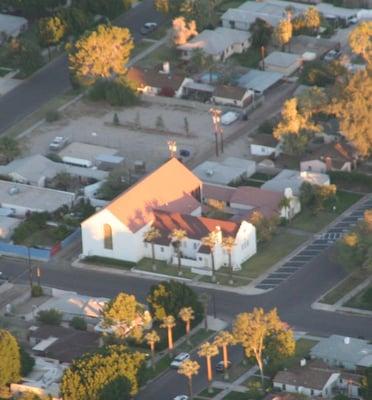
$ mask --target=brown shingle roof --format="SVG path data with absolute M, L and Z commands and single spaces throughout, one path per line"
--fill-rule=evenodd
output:
M 264 189 L 248 186 L 241 186 L 236 189 L 230 200 L 231 202 L 254 207 L 267 207 L 277 211 L 278 207 L 281 200 L 284 196 L 284 194 Z
M 188 238 L 198 240 L 200 240 L 218 227 L 220 227 L 223 236 L 231 236 L 235 237 L 239 229 L 240 224 L 234 222 L 228 221 L 195 216 L 177 213 L 170 213 L 162 211 L 154 211 L 155 220 L 153 226 L 159 230 L 162 236 L 155 242 L 159 244 L 168 244 L 170 241 L 169 236 L 173 229 L 181 229 L 185 231 Z
M 204 183 L 203 186 L 203 197 L 207 199 L 212 199 L 227 202 L 229 202 L 232 195 L 235 191 L 236 189 L 232 187 L 209 184 Z
M 216 87 L 215 91 L 213 92 L 213 96 L 230 99 L 237 100 L 242 100 L 244 96 L 247 91 L 247 89 L 236 86 L 221 85 Z
M 345 143 L 328 143 L 330 144 L 325 144 L 320 147 L 304 157 L 302 161 L 318 159 L 324 160 L 323 159 L 329 157 L 334 161 L 340 161 L 344 162 L 351 161 L 355 158 L 355 150 L 349 145 Z
M 110 212 L 133 232 L 135 232 L 149 222 L 154 219 L 153 213 L 153 209 L 177 210 L 184 213 L 189 213 L 195 210 L 199 206 L 199 202 L 193 197 L 192 192 L 200 190 L 202 183 L 191 171 L 175 158 L 172 158 L 164 164 L 141 180 L 117 197 L 104 208 Z
M 156 70 L 148 69 L 142 69 L 135 67 L 128 69 L 127 79 L 133 82 L 137 85 L 137 88 L 143 88 L 147 86 L 158 88 L 170 88 L 174 90 L 178 90 L 185 78 L 185 76 L 178 75 L 172 74 L 166 74 L 160 73 Z
M 264 146 L 273 147 L 275 148 L 278 144 L 278 142 L 272 135 L 268 134 L 260 134 L 258 135 L 257 135 L 252 138 L 253 140 L 252 144 L 255 144 Z

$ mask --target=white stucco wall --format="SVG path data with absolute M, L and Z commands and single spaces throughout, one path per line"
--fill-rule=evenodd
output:
M 276 148 L 271 147 L 257 144 L 251 144 L 250 146 L 250 150 L 252 155 L 263 156 L 269 156 L 274 153 L 276 152 Z
M 120 221 L 106 209 L 104 209 L 82 223 L 82 252 L 83 256 L 96 256 L 105 257 L 129 261 L 137 262 L 144 256 L 143 235 L 148 229 L 148 224 L 134 234 Z M 104 224 L 110 224 L 112 231 L 113 245 L 113 249 L 104 249 Z

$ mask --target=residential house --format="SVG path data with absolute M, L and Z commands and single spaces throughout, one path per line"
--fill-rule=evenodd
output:
M 278 216 L 284 218 L 291 218 L 295 215 L 300 212 L 301 208 L 299 199 L 292 194 L 290 190 L 285 190 L 281 193 L 271 191 L 249 186 L 242 186 L 234 188 L 225 186 L 210 184 L 204 184 L 203 189 L 203 202 L 214 207 L 217 203 L 219 209 L 227 211 L 233 215 L 232 220 L 237 221 L 248 220 L 254 211 L 258 211 L 265 217 L 270 218 L 274 216 Z M 290 198 L 290 203 L 288 207 L 283 207 L 281 203 L 285 197 Z
M 271 179 L 265 182 L 261 187 L 261 189 L 271 190 L 282 193 L 286 188 L 290 188 L 294 196 L 299 196 L 301 187 L 304 182 L 306 182 L 315 185 L 330 185 L 330 179 L 328 175 L 321 173 L 304 171 L 300 172 L 295 170 L 283 169 L 280 173 Z
M 181 52 L 181 58 L 185 60 L 190 60 L 194 54 L 195 50 L 200 49 L 205 55 L 210 56 L 216 61 L 224 61 L 232 55 L 236 53 L 241 53 L 250 46 L 250 34 L 247 32 L 240 31 L 223 27 L 219 27 L 214 30 L 205 30 L 186 43 L 177 47 Z
M 224 237 L 233 237 L 235 240 L 235 245 L 231 254 L 231 262 L 234 269 L 241 269 L 241 264 L 256 253 L 256 232 L 253 225 L 245 221 L 237 222 L 221 220 L 177 213 L 169 213 L 162 211 L 154 211 L 155 219 L 153 225 L 162 235 L 154 241 L 156 258 L 173 264 L 177 264 L 177 256 L 174 250 L 170 235 L 174 229 L 180 229 L 186 231 L 186 239 L 182 241 L 181 248 L 182 265 L 192 267 L 194 272 L 205 274 L 212 274 L 212 262 L 209 248 L 202 244 L 202 238 L 208 236 L 212 232 L 216 234 L 216 245 L 213 251 L 215 269 L 217 270 L 223 266 L 227 266 L 229 262 L 229 257 L 227 252 L 223 248 L 222 241 Z M 145 243 L 145 255 L 151 258 L 151 247 L 150 243 Z
M 278 372 L 273 379 L 273 387 L 291 393 L 297 393 L 309 396 L 318 396 L 322 398 L 332 398 L 334 389 L 337 385 L 340 375 L 337 371 L 329 369 L 328 366 L 322 363 L 315 361 L 309 363 L 304 359 L 303 359 L 300 366 Z
M 278 51 L 274 51 L 268 55 L 263 61 L 264 69 L 268 71 L 275 72 L 282 74 L 285 76 L 293 75 L 292 74 L 299 69 L 302 63 L 302 59 L 300 55 L 295 54 Z
M 191 80 L 183 75 L 170 73 L 169 63 L 164 63 L 163 70 L 147 69 L 136 67 L 129 68 L 127 76 L 128 80 L 134 84 L 139 92 L 148 95 L 163 95 L 169 97 L 182 97 L 184 85 Z
M 282 73 L 275 72 L 269 71 L 264 71 L 252 69 L 245 74 L 240 77 L 237 82 L 238 86 L 244 88 L 253 90 L 257 94 L 264 94 L 270 89 L 275 87 L 280 84 L 284 76 Z
M 14 38 L 18 36 L 22 32 L 26 30 L 28 26 L 28 22 L 25 18 L 17 16 L 6 14 L 0 14 L 0 46 L 4 43 L 10 38 Z
M 211 267 L 207 249 L 201 245 L 201 239 L 212 231 L 217 233 L 219 247 L 215 249 L 216 270 L 227 262 L 227 256 L 223 251 L 220 243 L 224 235 L 231 235 L 237 240 L 232 256 L 234 264 L 238 266 L 256 252 L 256 243 L 255 228 L 247 222 L 235 223 L 201 217 L 202 182 L 177 159 L 172 158 L 152 173 L 148 175 L 136 184 L 120 195 L 105 207 L 82 223 L 82 242 L 83 256 L 98 256 L 136 262 L 143 258 L 151 256 L 151 245 L 144 243 L 144 236 L 151 226 L 156 227 L 162 234 L 156 245 L 156 258 L 162 260 L 173 263 L 176 252 L 170 238 L 173 229 L 184 229 L 189 238 L 184 241 L 182 250 L 189 260 L 185 265 L 191 266 L 208 272 Z
M 243 178 L 248 178 L 256 172 L 256 164 L 254 161 L 233 157 L 228 157 L 221 162 L 209 161 L 203 162 L 193 169 L 193 173 L 201 180 L 205 182 L 220 184 L 225 185 L 235 182 Z
M 304 156 L 300 163 L 300 167 L 301 171 L 307 171 L 323 173 L 327 171 L 345 171 L 349 172 L 357 166 L 358 156 L 354 148 L 348 144 L 340 142 L 334 142 L 332 143 L 324 144 L 317 149 Z
M 263 157 L 267 157 L 272 156 L 277 157 L 281 152 L 280 148 L 280 144 L 272 135 L 268 134 L 262 134 L 252 137 L 253 141 L 250 145 L 250 149 L 251 155 Z
M 212 98 L 212 102 L 216 104 L 228 106 L 233 106 L 241 108 L 245 108 L 246 107 L 253 102 L 254 94 L 252 90 L 236 86 L 220 85 L 215 88 Z
M 372 366 L 372 346 L 367 340 L 341 336 L 339 335 L 331 335 L 330 337 L 323 339 L 311 349 L 311 357 L 320 359 L 334 367 L 342 367 L 351 370 L 360 370 Z
M 291 49 L 291 53 L 299 55 L 305 61 L 313 60 L 322 58 L 328 52 L 339 47 L 339 43 L 328 39 L 304 35 L 299 35 L 292 37 L 290 45 Z

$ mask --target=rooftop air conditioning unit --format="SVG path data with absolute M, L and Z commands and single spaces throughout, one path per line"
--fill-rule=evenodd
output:
M 349 344 L 350 342 L 350 337 L 345 337 L 344 340 L 344 344 Z
M 212 176 L 214 173 L 215 172 L 211 169 L 207 169 L 209 170 L 206 170 L 206 175 L 208 176 Z

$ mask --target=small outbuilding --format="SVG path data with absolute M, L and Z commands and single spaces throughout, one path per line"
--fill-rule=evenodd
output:
M 241 108 L 246 107 L 253 102 L 254 93 L 252 90 L 236 86 L 221 85 L 217 86 L 213 93 L 212 100 L 215 104 L 217 104 L 229 106 L 233 106 Z
M 274 51 L 267 56 L 264 60 L 264 68 L 269 71 L 274 72 L 280 73 L 286 76 L 288 76 L 292 74 L 300 68 L 302 61 L 302 59 L 300 55 L 283 52 L 278 51 Z
M 28 26 L 28 22 L 25 18 L 17 16 L 6 14 L 0 14 L 0 45 L 2 45 L 7 39 L 16 37 L 22 32 L 26 30 Z
M 250 145 L 250 151 L 252 155 L 259 156 L 263 156 L 267 157 L 272 155 L 276 157 L 280 152 L 280 145 L 278 141 L 272 135 L 268 134 L 261 134 L 253 137 L 253 141 Z
M 263 94 L 271 88 L 279 84 L 284 76 L 282 73 L 275 72 L 269 71 L 264 71 L 252 69 L 245 74 L 240 77 L 237 82 L 238 86 L 248 89 L 252 90 L 258 94 Z

